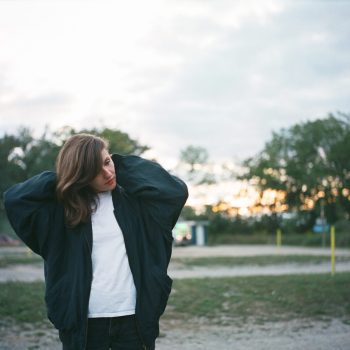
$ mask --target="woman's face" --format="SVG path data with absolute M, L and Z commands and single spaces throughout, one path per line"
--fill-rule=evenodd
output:
M 116 185 L 116 178 L 114 164 L 107 150 L 103 149 L 101 153 L 102 155 L 102 159 L 103 163 L 102 168 L 99 174 L 91 181 L 90 186 L 97 192 L 104 192 L 109 191 L 114 189 Z

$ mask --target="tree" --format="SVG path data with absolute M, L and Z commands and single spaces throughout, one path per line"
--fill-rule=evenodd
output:
M 16 154 L 16 150 L 20 143 L 19 138 L 13 135 L 9 135 L 5 134 L 0 140 L 0 166 L 1 170 L 0 175 L 0 190 L 2 194 L 6 188 L 7 188 L 14 183 L 22 180 L 24 175 L 24 171 L 23 167 L 20 162 L 19 158 Z
M 194 146 L 190 145 L 185 149 L 181 151 L 180 156 L 180 161 L 184 163 L 189 165 L 190 169 L 189 170 L 190 173 L 196 172 L 194 171 L 199 168 L 205 164 L 208 160 L 209 156 L 207 151 L 204 147 Z
M 209 157 L 208 151 L 204 147 L 190 145 L 185 149 L 180 152 L 180 162 L 178 168 L 185 167 L 187 175 L 186 173 L 187 180 L 195 185 L 208 184 L 212 184 L 216 182 L 215 177 L 210 168 L 210 165 L 208 161 Z
M 119 153 L 127 155 L 129 154 L 140 155 L 150 149 L 147 145 L 141 145 L 138 141 L 133 139 L 126 133 L 116 129 L 106 128 L 102 129 L 98 129 L 94 128 L 89 130 L 82 130 L 82 132 L 90 133 L 104 138 L 109 141 L 109 151 L 112 153 Z
M 349 219 L 350 211 L 350 157 L 350 115 L 338 113 L 336 116 L 331 114 L 323 119 L 297 124 L 288 129 L 283 129 L 278 133 L 274 132 L 271 140 L 266 143 L 264 149 L 255 156 L 244 161 L 247 172 L 242 177 L 256 183 L 262 190 L 269 189 L 282 190 L 286 192 L 285 201 L 291 210 L 312 210 L 319 206 L 321 200 L 325 202 L 328 219 L 333 223 L 344 211 Z

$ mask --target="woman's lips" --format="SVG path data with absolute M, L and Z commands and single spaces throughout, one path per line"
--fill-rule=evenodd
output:
M 111 185 L 114 181 L 115 178 L 113 177 L 106 182 L 107 185 Z

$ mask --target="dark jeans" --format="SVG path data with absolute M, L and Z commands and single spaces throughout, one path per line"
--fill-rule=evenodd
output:
M 109 318 L 89 318 L 88 323 L 87 343 L 86 350 L 144 350 L 136 325 L 135 315 L 128 316 L 125 316 Z M 146 349 L 154 349 L 154 346 Z

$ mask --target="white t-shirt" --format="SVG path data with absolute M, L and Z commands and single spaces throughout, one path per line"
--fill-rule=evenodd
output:
M 134 314 L 136 302 L 136 290 L 130 268 L 125 246 L 123 235 L 114 215 L 114 209 L 112 199 L 111 192 L 103 192 L 99 194 L 99 204 L 96 210 L 92 215 L 92 222 L 93 242 L 92 257 L 93 277 L 89 305 L 88 317 L 92 318 L 99 317 L 114 317 Z

